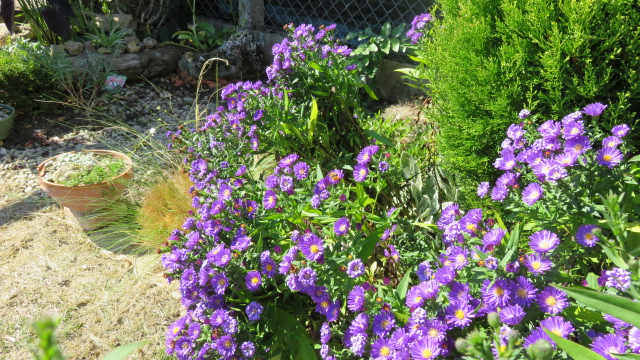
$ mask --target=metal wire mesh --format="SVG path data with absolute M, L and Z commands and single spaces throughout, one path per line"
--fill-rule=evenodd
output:
M 298 25 L 302 23 L 311 24 L 317 27 L 321 25 L 337 24 L 336 32 L 338 36 L 343 36 L 350 32 L 361 31 L 371 26 L 374 31 L 379 30 L 386 21 L 394 25 L 411 22 L 414 16 L 427 11 L 435 0 L 295 0 L 263 0 L 265 12 L 264 27 L 270 30 L 281 30 L 284 25 L 291 23 Z M 213 17 L 219 20 L 228 21 L 237 20 L 238 8 L 238 0 L 201 0 L 199 9 L 201 15 Z

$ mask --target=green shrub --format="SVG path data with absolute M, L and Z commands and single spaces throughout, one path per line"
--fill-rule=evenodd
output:
M 441 127 L 438 143 L 445 167 L 466 179 L 466 193 L 473 191 L 478 180 L 493 171 L 492 161 L 502 138 L 502 129 L 506 128 L 520 109 L 525 108 L 558 120 L 566 109 L 580 110 L 587 104 L 598 101 L 609 105 L 607 119 L 589 126 L 610 129 L 614 122 L 630 124 L 634 130 L 630 143 L 640 141 L 637 115 L 640 111 L 640 9 L 635 1 L 563 1 L 529 0 L 514 2 L 507 0 L 442 0 L 429 37 L 424 38 L 420 45 L 419 54 L 424 63 L 421 75 L 429 80 L 433 104 L 431 116 Z
M 0 48 L 0 103 L 7 104 L 15 108 L 18 113 L 24 113 L 36 111 L 49 111 L 53 109 L 52 103 L 43 103 L 42 100 L 50 100 L 56 96 L 56 90 L 52 87 L 50 78 L 44 70 L 23 51 L 13 46 L 9 46 Z

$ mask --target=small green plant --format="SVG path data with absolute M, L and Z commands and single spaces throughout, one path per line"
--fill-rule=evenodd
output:
M 63 154 L 57 157 L 47 165 L 46 172 L 44 176 L 45 180 L 54 182 L 69 187 L 95 184 L 107 181 L 116 177 L 123 173 L 125 168 L 125 164 L 123 160 L 107 155 L 98 154 L 87 152 L 73 152 Z
M 192 22 L 187 26 L 188 30 L 177 31 L 173 35 L 173 37 L 178 39 L 182 45 L 190 47 L 197 51 L 206 51 L 223 44 L 225 39 L 232 30 L 227 30 L 217 31 L 214 26 L 210 24 L 197 19 L 195 11 L 195 0 L 188 3 L 192 11 Z
M 117 54 L 121 53 L 126 44 L 124 40 L 126 36 L 132 35 L 132 30 L 128 29 L 120 29 L 118 25 L 111 24 L 109 31 L 105 32 L 100 30 L 96 31 L 92 34 L 86 34 L 87 37 L 94 45 L 108 49 L 112 53 Z
M 15 108 L 18 113 L 24 113 L 38 111 L 49 111 L 54 109 L 51 102 L 45 103 L 44 100 L 50 100 L 56 98 L 56 84 L 52 84 L 52 80 L 43 67 L 42 67 L 33 59 L 28 56 L 28 52 L 20 48 L 23 46 L 31 46 L 33 45 L 19 40 L 1 48 L 0 49 L 0 103 L 8 104 Z
M 72 34 L 69 19 L 74 16 L 74 11 L 67 0 L 48 1 L 40 0 L 16 0 L 29 23 L 32 34 L 38 41 L 46 45 L 55 44 L 60 42 L 60 40 L 65 41 L 70 39 Z M 10 33 L 13 31 L 15 1 L 5 1 L 0 2 L 0 13 Z
M 349 33 L 345 39 L 346 41 L 355 40 L 359 43 L 358 47 L 350 54 L 354 62 L 361 70 L 363 75 L 370 78 L 373 78 L 383 57 L 392 53 L 406 53 L 408 43 L 404 35 L 406 24 L 402 23 L 394 28 L 388 21 L 382 27 L 380 33 L 374 33 L 371 27 L 366 28 L 363 32 L 357 33 Z

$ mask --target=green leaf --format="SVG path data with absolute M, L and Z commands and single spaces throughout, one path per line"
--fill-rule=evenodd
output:
M 383 53 L 388 54 L 390 53 L 391 48 L 391 44 L 389 39 L 384 39 L 381 43 L 381 49 Z
M 318 64 L 314 62 L 310 62 L 308 65 L 312 68 L 320 72 L 322 72 L 324 71 L 322 67 Z
M 500 265 L 503 267 L 509 262 L 514 253 L 518 248 L 519 241 L 520 237 L 520 233 L 522 228 L 522 223 L 518 223 L 509 234 L 509 243 L 507 247 L 508 250 L 503 258 L 500 262 Z
M 580 302 L 628 323 L 636 327 L 640 327 L 640 304 L 629 299 L 623 297 L 599 292 L 584 288 L 572 287 L 571 288 L 562 286 L 551 285 L 564 291 L 568 295 Z
M 372 130 L 367 130 L 362 131 L 365 133 L 365 134 L 375 139 L 385 145 L 389 146 L 393 146 L 393 143 L 387 138 Z
M 389 22 L 385 22 L 382 27 L 381 31 L 381 35 L 385 37 L 389 37 L 391 34 L 391 25 Z
M 316 354 L 308 336 L 297 335 L 297 342 L 295 342 L 294 355 L 294 359 L 307 359 L 312 360 L 317 358 Z
M 404 300 L 406 296 L 408 290 L 408 286 L 410 281 L 411 270 L 408 270 L 401 281 L 399 283 L 396 291 L 397 291 L 399 295 L 401 300 Z
M 569 340 L 563 338 L 557 335 L 545 328 L 543 329 L 546 333 L 557 345 L 561 349 L 565 351 L 568 355 L 574 359 L 587 360 L 606 360 L 604 357 L 593 351 L 581 345 Z
M 408 55 L 409 58 L 417 62 L 426 64 L 426 60 L 419 57 L 414 56 L 410 55 Z
M 377 52 L 378 50 L 378 46 L 375 44 L 373 43 L 369 45 L 368 50 L 371 52 Z
M 391 47 L 394 52 L 398 52 L 400 47 L 400 40 L 396 39 L 390 39 Z
M 640 155 L 637 155 L 628 160 L 630 162 L 640 162 Z
M 640 354 L 637 354 L 629 353 L 627 354 L 611 354 L 614 358 L 622 360 L 640 360 Z
M 404 32 L 405 28 L 405 24 L 403 23 L 394 28 L 390 36 L 394 38 L 396 38 L 398 37 Z
M 144 340 L 139 342 L 128 344 L 122 345 L 116 348 L 104 357 L 102 360 L 121 360 L 126 359 L 126 357 L 138 349 L 146 345 L 150 340 Z
M 373 93 L 372 89 L 365 83 L 363 86 L 368 95 L 375 100 L 379 100 L 377 96 Z
M 197 26 L 201 28 L 210 36 L 215 36 L 216 34 L 216 30 L 214 26 L 208 23 L 204 22 L 198 22 L 198 24 Z
M 436 224 L 432 224 L 419 222 L 414 222 L 413 225 L 418 226 L 420 227 L 429 229 L 433 229 L 437 228 L 437 226 Z
M 316 127 L 318 116 L 318 106 L 315 98 L 312 97 L 312 105 L 311 114 L 308 123 L 308 135 L 309 141 L 313 141 L 313 135 Z
M 360 251 L 358 257 L 364 262 L 366 262 L 373 252 L 376 246 L 380 239 L 380 237 L 384 231 L 384 229 L 380 228 L 373 232 L 364 240 Z

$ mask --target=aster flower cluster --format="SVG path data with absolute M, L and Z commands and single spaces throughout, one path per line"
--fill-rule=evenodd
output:
M 598 146 L 594 141 L 595 137 L 589 137 L 587 120 L 585 116 L 595 118 L 601 116 L 607 106 L 600 103 L 588 104 L 584 109 L 565 116 L 561 121 L 547 120 L 534 130 L 530 128 L 531 122 L 523 122 L 512 124 L 507 131 L 507 137 L 501 145 L 500 155 L 493 164 L 496 169 L 504 171 L 492 188 L 487 181 L 480 184 L 477 192 L 480 197 L 490 196 L 493 201 L 502 202 L 512 193 L 518 194 L 525 206 L 532 206 L 544 196 L 548 189 L 557 187 L 559 183 L 569 178 L 578 171 L 596 171 L 598 167 L 614 168 L 622 162 L 623 154 L 619 147 L 624 144 L 622 139 L 629 131 L 628 125 L 618 125 L 613 128 L 610 135 L 603 138 Z M 530 111 L 526 110 L 521 111 L 519 116 L 523 121 L 530 116 Z M 521 182 L 525 177 L 529 183 L 522 188 Z
M 425 32 L 426 28 L 432 17 L 430 13 L 426 13 L 415 16 L 411 24 L 410 30 L 405 34 L 415 46 L 418 42 Z

